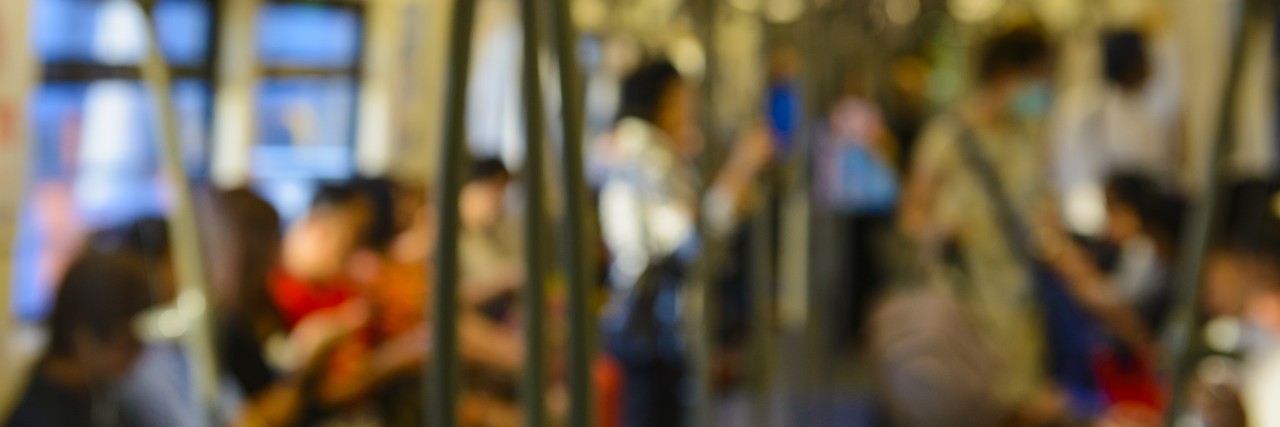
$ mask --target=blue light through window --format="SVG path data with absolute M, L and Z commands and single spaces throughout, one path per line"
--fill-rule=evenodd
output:
M 145 54 L 146 44 L 145 29 L 136 24 L 141 12 L 128 0 L 40 0 L 33 3 L 32 37 L 37 55 L 46 62 L 111 63 L 117 65 L 137 65 Z M 210 48 L 211 5 L 204 0 L 160 0 L 156 6 L 155 16 L 162 49 L 169 62 L 175 65 L 192 66 L 204 63 Z M 120 38 L 113 43 L 104 40 L 102 36 L 109 34 Z
M 265 66 L 308 68 L 352 68 L 358 63 L 361 39 L 359 15 L 351 9 L 302 4 L 267 4 L 262 7 L 258 23 L 258 50 L 260 59 Z

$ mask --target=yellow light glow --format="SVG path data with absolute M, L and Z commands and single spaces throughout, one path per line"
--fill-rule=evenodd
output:
M 1004 4 L 1004 0 L 948 0 L 948 6 L 951 13 L 958 21 L 969 23 L 976 23 L 986 21 L 995 15 Z
M 896 25 L 905 25 L 910 23 L 916 19 L 920 11 L 920 4 L 919 0 L 887 0 L 884 4 L 884 9 L 885 15 L 890 22 Z
M 789 23 L 797 21 L 803 15 L 804 9 L 804 3 L 800 0 L 766 0 L 764 7 L 764 13 L 767 20 L 774 23 Z

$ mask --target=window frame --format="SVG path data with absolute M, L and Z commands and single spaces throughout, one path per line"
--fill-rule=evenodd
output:
M 210 138 L 215 111 L 214 105 L 218 87 L 217 81 L 221 50 L 219 31 L 223 22 L 219 0 L 197 0 L 208 6 L 207 48 L 200 65 L 191 65 L 169 66 L 173 81 L 194 80 L 204 83 L 208 89 L 209 97 L 205 100 L 203 121 L 207 124 L 203 141 L 204 146 L 200 148 L 204 154 L 196 167 L 188 168 L 188 179 L 199 180 L 207 179 L 211 166 L 212 138 Z M 37 59 L 40 63 L 40 78 L 37 87 L 69 83 L 90 83 L 114 80 L 121 80 L 142 85 L 141 64 L 127 65 L 112 65 L 83 60 L 46 60 L 36 51 Z M 142 3 L 142 7 L 150 6 Z M 148 25 L 155 25 L 153 21 Z M 37 144 L 41 141 L 32 141 Z
M 357 22 L 356 45 L 352 66 L 303 66 L 267 65 L 260 55 L 255 62 L 257 64 L 258 86 L 253 96 L 258 96 L 262 89 L 262 82 L 274 80 L 279 81 L 301 78 L 322 79 L 340 79 L 349 80 L 353 86 L 349 121 L 351 125 L 344 136 L 350 155 L 346 165 L 352 176 L 358 175 L 356 154 L 358 141 L 360 105 L 363 95 L 362 84 L 365 72 L 365 58 L 368 48 L 368 21 L 367 6 L 364 1 L 350 0 L 333 0 L 321 2 L 304 0 L 260 0 L 258 13 L 262 12 L 262 8 L 269 5 L 300 5 L 346 11 L 353 14 Z M 250 182 L 259 183 L 276 179 L 261 177 L 251 166 L 249 172 Z M 317 182 L 330 180 L 334 178 L 310 176 L 305 179 Z M 259 40 L 255 39 L 253 51 L 257 54 Z M 265 145 L 265 141 L 256 140 L 254 146 Z M 254 129 L 255 135 L 261 129 Z

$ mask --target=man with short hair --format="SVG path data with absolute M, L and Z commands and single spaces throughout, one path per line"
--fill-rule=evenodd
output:
M 73 263 L 63 278 L 48 323 L 51 335 L 48 349 L 34 370 L 21 400 L 5 425 L 11 427 L 79 427 L 83 426 L 102 427 L 135 425 L 115 402 L 114 389 L 131 368 L 144 347 L 133 329 L 133 318 L 152 304 L 145 271 L 136 258 L 118 254 L 86 253 Z

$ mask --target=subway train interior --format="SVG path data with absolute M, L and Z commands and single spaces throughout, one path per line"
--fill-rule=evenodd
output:
M 1280 4 L 1273 0 L 1 0 L 0 5 L 0 422 L 7 427 L 423 426 L 1280 427 Z

